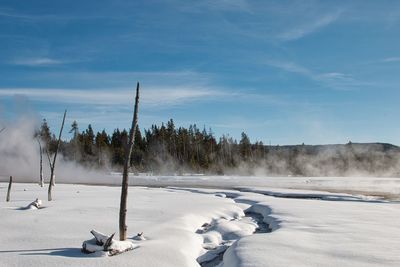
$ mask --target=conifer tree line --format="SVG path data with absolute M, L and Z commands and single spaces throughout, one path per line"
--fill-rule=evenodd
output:
M 137 128 L 131 162 L 135 171 L 160 173 L 171 172 L 177 173 L 188 172 L 205 172 L 222 174 L 225 167 L 236 167 L 241 162 L 254 162 L 264 157 L 266 150 L 262 142 L 251 143 L 246 133 L 242 133 L 239 142 L 226 134 L 218 139 L 214 136 L 211 129 L 207 130 L 204 127 L 201 131 L 195 124 L 188 127 L 176 127 L 172 118 L 166 124 L 162 123 L 161 126 L 154 125 L 142 132 L 139 127 Z M 78 124 L 75 120 L 70 127 L 70 140 L 61 142 L 60 152 L 65 159 L 75 161 L 89 167 L 108 168 L 118 170 L 124 161 L 124 146 L 128 137 L 127 129 L 115 129 L 110 135 L 104 130 L 95 133 L 90 123 L 85 130 L 80 131 Z M 37 133 L 50 154 L 54 152 L 56 141 L 56 136 L 52 132 L 44 119 Z
M 239 141 L 227 135 L 216 138 L 211 129 L 204 128 L 200 130 L 195 124 L 188 127 L 176 127 L 172 118 L 166 124 L 154 125 L 143 131 L 137 128 L 131 160 L 132 170 L 137 173 L 148 172 L 155 174 L 182 174 L 186 173 L 264 175 L 330 176 L 344 176 L 358 174 L 369 175 L 400 175 L 400 148 L 389 144 L 372 143 L 368 144 L 361 144 L 351 143 L 340 145 L 317 145 L 267 146 L 260 142 L 252 143 L 246 133 L 242 133 Z M 85 130 L 79 130 L 78 122 L 74 121 L 69 129 L 70 139 L 61 143 L 59 150 L 64 159 L 77 162 L 87 167 L 105 169 L 109 171 L 120 171 L 124 162 L 124 149 L 128 136 L 127 130 L 116 129 L 110 134 L 105 131 L 95 132 L 89 124 Z M 50 154 L 54 153 L 57 142 L 55 135 L 51 132 L 45 119 L 37 133 L 44 147 Z

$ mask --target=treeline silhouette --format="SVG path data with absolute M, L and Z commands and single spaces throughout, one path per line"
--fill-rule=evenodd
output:
M 227 135 L 216 138 L 211 129 L 199 129 L 195 124 L 188 127 L 176 127 L 171 118 L 167 123 L 160 126 L 152 125 L 150 129 L 146 129 L 142 132 L 137 128 L 131 163 L 134 172 L 151 172 L 157 174 L 205 173 L 214 174 L 273 175 L 319 176 L 374 175 L 398 175 L 400 149 L 394 145 L 377 143 L 363 144 L 330 145 L 312 146 L 308 145 L 282 146 L 266 146 L 261 142 L 252 143 L 246 133 L 242 133 L 239 141 Z M 78 123 L 74 120 L 70 129 L 71 139 L 61 143 L 60 151 L 65 159 L 75 161 L 88 167 L 104 168 L 110 170 L 120 170 L 124 160 L 124 146 L 127 142 L 128 134 L 126 130 L 115 129 L 112 134 L 108 134 L 105 130 L 95 133 L 90 125 L 83 131 L 79 130 Z M 56 138 L 51 132 L 45 119 L 36 135 L 41 139 L 50 153 L 55 149 Z

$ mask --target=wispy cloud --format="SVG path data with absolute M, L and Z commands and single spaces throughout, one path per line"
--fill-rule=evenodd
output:
M 251 13 L 251 7 L 249 2 L 245 0 L 206 0 L 202 1 L 197 1 L 189 3 L 183 2 L 176 3 L 179 9 L 185 12 L 196 13 L 200 13 L 204 11 L 205 8 L 208 11 L 234 11 L 247 12 Z
M 359 82 L 351 75 L 339 72 L 317 72 L 296 63 L 288 61 L 275 61 L 269 60 L 265 63 L 272 67 L 274 67 L 284 71 L 297 74 L 306 77 L 311 80 L 321 83 L 331 88 L 336 89 L 340 89 L 340 90 L 352 88 L 362 85 L 366 85 L 366 83 Z
M 270 121 L 268 120 L 255 120 L 251 121 L 247 118 L 249 117 L 241 116 L 236 116 L 232 117 L 228 116 L 224 117 L 222 121 L 218 121 L 214 123 L 213 122 L 210 126 L 214 128 L 231 129 L 239 129 L 243 131 L 250 128 L 262 128 L 268 125 L 270 125 Z
M 80 15 L 72 14 L 74 15 L 62 14 L 41 14 L 25 13 L 11 9 L 5 8 L 0 8 L 0 17 L 11 19 L 15 19 L 23 21 L 35 22 L 39 22 L 44 21 L 44 22 L 53 21 L 62 21 L 85 20 L 109 19 L 117 20 L 123 19 L 127 17 L 120 16 L 98 15 Z
M 0 17 L 10 18 L 21 19 L 28 19 L 28 20 L 36 18 L 37 17 L 29 15 L 13 12 L 12 10 L 6 9 L 0 9 Z
M 400 57 L 389 57 L 384 59 L 381 61 L 389 63 L 390 62 L 400 62 Z
M 302 66 L 292 62 L 288 61 L 281 61 L 267 60 L 265 63 L 270 66 L 289 72 L 295 73 L 311 77 L 314 77 L 314 73 L 310 70 Z
M 37 67 L 45 66 L 54 65 L 64 64 L 66 62 L 59 60 L 46 57 L 38 57 L 36 58 L 30 58 L 20 59 L 16 59 L 10 62 L 11 64 L 16 65 L 26 66 Z
M 318 16 L 307 22 L 302 24 L 301 20 L 300 22 L 292 28 L 287 29 L 289 30 L 284 31 L 277 36 L 278 39 L 282 41 L 290 41 L 299 39 L 307 35 L 309 35 L 333 23 L 338 20 L 342 12 L 334 12 L 336 13 L 327 14 L 322 16 Z
M 130 105 L 133 100 L 133 88 L 92 89 L 49 89 L 27 88 L 2 88 L 0 91 L 0 97 L 8 97 L 18 95 L 23 95 L 34 101 L 41 101 L 57 103 L 83 104 L 88 105 Z M 218 90 L 200 88 L 178 87 L 170 87 L 156 88 L 146 88 L 142 93 L 141 101 L 144 105 L 154 107 L 163 107 L 181 105 L 198 101 L 214 99 L 218 97 L 229 96 L 230 93 Z

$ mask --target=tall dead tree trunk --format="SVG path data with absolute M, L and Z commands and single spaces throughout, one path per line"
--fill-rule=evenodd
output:
M 11 201 L 10 200 L 10 195 L 12 183 L 12 176 L 10 176 L 8 188 L 6 199 L 7 202 Z
M 131 154 L 133 147 L 134 143 L 134 139 L 136 132 L 138 117 L 139 92 L 139 81 L 137 84 L 134 111 L 131 129 L 130 130 L 128 143 L 125 147 L 125 159 L 124 163 L 123 172 L 121 192 L 120 208 L 119 219 L 119 233 L 121 241 L 126 240 L 126 235 L 127 230 L 126 221 L 127 205 L 128 187 L 128 180 L 129 172 L 128 174 L 131 158 Z
M 39 184 L 42 188 L 44 186 L 43 169 L 43 151 L 39 137 L 37 140 L 39 145 L 40 161 L 40 175 Z
M 57 143 L 55 152 L 52 163 L 50 162 L 50 167 L 51 173 L 48 191 L 48 201 L 52 201 L 52 187 L 54 186 L 55 172 L 54 174 L 55 168 L 56 159 L 58 152 L 58 151 L 61 141 L 61 137 L 65 121 L 67 111 L 65 110 L 61 127 Z M 47 152 L 49 160 L 50 161 L 50 158 L 48 153 Z

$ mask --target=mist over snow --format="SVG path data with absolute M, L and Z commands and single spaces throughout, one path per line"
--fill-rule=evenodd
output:
M 13 176 L 14 181 L 19 182 L 39 182 L 40 155 L 38 143 L 34 133 L 39 129 L 41 121 L 37 117 L 24 114 L 12 121 L 1 120 L 0 128 L 6 127 L 0 134 L 0 180 L 7 180 L 9 176 Z M 81 182 L 90 181 L 97 177 L 102 177 L 99 172 L 85 168 L 71 161 L 65 160 L 60 152 L 57 157 L 56 168 L 56 182 Z M 48 160 L 45 153 L 43 153 L 43 167 L 45 182 L 49 182 L 49 176 L 50 172 Z
M 3 123 L 5 129 L 0 136 L 0 158 L 1 156 L 0 167 L 2 176 L 15 176 L 16 180 L 19 175 L 20 176 L 28 177 L 33 175 L 34 172 L 38 178 L 39 172 L 39 148 L 37 143 L 34 139 L 34 133 L 37 126 L 37 122 L 31 118 L 26 117 L 20 118 L 13 122 L 9 122 Z

